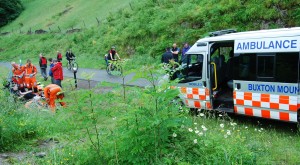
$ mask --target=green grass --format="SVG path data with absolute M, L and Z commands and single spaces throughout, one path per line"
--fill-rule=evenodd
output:
M 25 9 L 17 19 L 8 25 L 1 29 L 2 32 L 7 31 L 11 32 L 12 30 L 16 31 L 20 31 L 27 32 L 31 27 L 32 31 L 39 29 L 43 29 L 47 31 L 49 27 L 54 30 L 58 30 L 58 25 L 62 31 L 73 28 L 84 28 L 84 22 L 87 28 L 97 25 L 96 17 L 101 20 L 104 20 L 106 16 L 110 13 L 114 13 L 121 8 L 129 8 L 129 4 L 130 0 L 100 0 L 102 1 L 95 0 L 91 0 L 87 1 L 83 0 L 53 0 L 49 1 L 31 0 L 22 0 Z
M 25 110 L 21 104 L 7 104 L 7 96 L 2 89 L 0 95 L 0 104 L 5 110 L 0 111 L 0 135 L 2 150 L 17 153 L 21 151 L 26 153 L 47 152 L 46 158 L 40 159 L 30 154 L 20 162 L 15 159 L 10 161 L 19 164 L 146 164 L 152 163 L 157 164 L 299 164 L 300 148 L 300 139 L 299 132 L 294 132 L 282 127 L 279 128 L 268 124 L 275 124 L 277 122 L 265 121 L 265 124 L 258 123 L 248 117 L 237 116 L 233 117 L 221 116 L 217 113 L 203 112 L 198 117 L 189 115 L 187 108 L 183 108 L 183 112 L 178 111 L 178 107 L 169 101 L 178 93 L 162 87 L 158 87 L 155 91 L 151 88 L 144 89 L 132 87 L 126 87 L 126 99 L 124 99 L 122 86 L 110 84 L 112 91 L 105 93 L 97 92 L 99 87 L 108 86 L 104 82 L 94 89 L 88 90 L 71 90 L 71 83 L 67 79 L 63 85 L 67 91 L 65 100 L 69 106 L 54 115 L 49 112 L 33 110 Z M 59 143 L 44 148 L 40 146 L 41 142 L 50 138 L 58 139 Z M 96 150 L 95 146 L 99 142 L 100 148 Z M 4 73 L 8 69 L 0 68 Z M 156 101 L 158 105 L 156 110 Z

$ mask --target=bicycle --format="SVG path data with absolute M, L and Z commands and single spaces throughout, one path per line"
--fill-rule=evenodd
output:
M 123 71 L 120 60 L 110 60 L 109 62 L 109 66 L 108 64 L 106 70 L 109 75 L 113 75 L 120 76 L 122 75 Z
M 74 58 L 70 59 L 71 60 L 67 62 L 67 69 L 70 70 L 72 69 L 72 71 L 77 71 L 78 69 L 78 65 L 76 61 L 76 60 L 75 56 Z

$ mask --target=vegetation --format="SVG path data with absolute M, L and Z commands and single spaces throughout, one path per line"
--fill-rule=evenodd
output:
M 148 63 L 159 63 L 159 59 L 165 47 L 170 45 L 176 41 L 180 46 L 184 42 L 194 43 L 199 38 L 205 36 L 208 32 L 223 29 L 233 28 L 239 31 L 274 28 L 299 26 L 300 8 L 299 4 L 297 0 L 285 1 L 269 0 L 258 3 L 254 0 L 245 1 L 235 0 L 231 1 L 223 0 L 219 1 L 201 0 L 179 0 L 175 1 L 171 0 L 140 0 L 129 3 L 131 7 L 123 8 L 115 12 L 110 12 L 100 26 L 93 26 L 78 33 L 66 34 L 60 31 L 56 28 L 52 28 L 54 33 L 35 35 L 30 35 L 15 33 L 0 38 L 0 45 L 1 55 L 0 60 L 16 60 L 20 58 L 36 58 L 39 53 L 44 52 L 48 57 L 56 55 L 56 50 L 64 51 L 70 47 L 78 57 L 80 67 L 98 68 L 100 67 L 104 68 L 104 55 L 112 45 L 116 45 L 120 55 L 124 57 L 136 59 L 133 67 L 144 65 Z M 37 1 L 25 3 L 28 9 L 31 4 L 38 3 Z M 94 3 L 91 2 L 89 7 L 92 11 Z M 43 24 L 35 29 L 45 28 Z M 83 14 L 89 10 L 84 10 L 81 14 Z M 63 14 L 57 18 L 64 18 Z M 60 4 L 62 7 L 68 4 Z M 10 25 L 16 27 L 16 23 Z
M 254 123 L 245 123 L 243 119 L 232 119 L 226 115 L 202 111 L 195 117 L 190 116 L 188 109 L 172 102 L 173 98 L 178 94 L 177 90 L 169 89 L 167 84 L 149 87 L 145 89 L 132 87 L 122 87 L 122 85 L 109 85 L 112 90 L 104 94 L 100 92 L 102 87 L 108 87 L 108 84 L 102 83 L 98 87 L 88 90 L 76 90 L 65 94 L 68 107 L 59 111 L 54 115 L 47 111 L 30 110 L 24 109 L 22 104 L 14 104 L 6 99 L 11 98 L 1 89 L 0 94 L 0 105 L 6 109 L 0 112 L 0 150 L 5 151 L 12 151 L 26 153 L 21 163 L 13 158 L 9 162 L 21 164 L 151 164 L 273 164 L 299 164 L 300 149 L 299 136 L 298 132 L 278 130 L 273 127 Z M 154 68 L 145 66 L 136 77 L 145 77 L 151 82 L 156 79 Z M 49 138 L 57 143 L 47 146 L 42 146 Z M 42 158 L 35 157 L 37 152 L 46 152 L 46 156 Z M 70 88 L 70 85 L 65 84 L 65 88 Z
M 296 0 L 285 1 L 269 0 L 258 3 L 254 0 L 242 1 L 176 0 L 137 0 L 130 3 L 130 7 L 109 13 L 97 28 L 86 21 L 87 28 L 78 33 L 67 34 L 56 29 L 52 28 L 52 33 L 36 35 L 31 35 L 15 33 L 0 37 L 0 59 L 6 61 L 31 58 L 37 60 L 38 53 L 43 52 L 48 57 L 56 56 L 56 50 L 64 51 L 68 48 L 72 48 L 77 57 L 80 67 L 95 67 L 105 66 L 103 56 L 111 45 L 116 45 L 121 56 L 133 59 L 127 61 L 125 75 L 130 68 L 137 73 L 136 78 L 145 78 L 153 85 L 144 89 L 135 87 L 128 87 L 124 84 L 109 84 L 103 83 L 92 89 L 86 90 L 74 90 L 72 82 L 65 80 L 63 85 L 66 95 L 67 108 L 59 110 L 55 115 L 43 110 L 24 109 L 24 103 L 17 101 L 5 90 L 0 90 L 0 106 L 4 109 L 0 111 L 0 152 L 26 153 L 21 162 L 14 158 L 10 159 L 10 163 L 23 164 L 299 164 L 300 148 L 300 142 L 299 131 L 293 131 L 281 129 L 251 121 L 247 122 L 240 116 L 235 119 L 224 114 L 202 111 L 196 116 L 191 116 L 187 108 L 173 102 L 178 93 L 177 89 L 169 89 L 170 83 L 157 85 L 153 83 L 160 73 L 156 67 L 164 47 L 169 46 L 174 42 L 181 43 L 187 41 L 191 43 L 208 32 L 221 29 L 234 28 L 239 31 L 282 27 L 299 26 L 300 7 Z M 68 5 L 61 1 L 50 1 L 52 5 L 59 4 L 62 8 L 55 10 L 53 20 L 63 20 L 65 15 L 56 14 L 75 4 Z M 32 5 L 43 5 L 36 0 L 32 1 L 23 0 L 25 7 L 33 9 Z M 31 26 L 43 30 L 48 25 L 43 23 Z M 40 151 L 46 152 L 46 156 L 42 158 L 35 157 Z M 75 24 L 68 20 L 64 26 L 66 29 Z M 1 29 L 6 30 L 10 27 L 17 27 L 18 23 L 14 23 Z M 6 75 L 7 71 L 0 67 L 1 75 Z M 56 143 L 44 146 L 50 141 L 55 141 Z M 111 91 L 102 91 L 108 87 Z M 32 17 L 27 12 L 30 22 Z M 69 12 L 78 9 L 74 7 Z
M 19 16 L 23 9 L 23 7 L 20 0 L 1 0 L 0 3 L 0 27 L 4 26 L 5 25 L 13 20 Z
M 130 0 L 112 0 L 114 1 L 104 0 L 100 1 L 94 0 L 90 0 L 87 2 L 83 0 L 53 0 L 49 1 L 31 0 L 22 0 L 22 5 L 23 3 L 25 9 L 19 17 L 13 22 L 6 26 L 2 28 L 2 31 L 9 31 L 7 32 L 15 31 L 19 32 L 20 31 L 26 32 L 32 29 L 33 31 L 39 29 L 49 30 L 49 28 L 53 30 L 58 30 L 58 26 L 64 33 L 67 29 L 76 28 L 88 28 L 92 26 L 97 26 L 98 23 L 97 20 L 101 22 L 109 13 L 113 13 L 122 8 L 130 8 L 129 4 Z

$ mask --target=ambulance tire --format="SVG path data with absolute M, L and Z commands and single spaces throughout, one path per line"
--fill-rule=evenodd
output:
M 298 127 L 300 127 L 300 109 L 298 109 L 297 113 L 297 117 Z
M 197 108 L 190 108 L 190 114 L 193 116 L 197 116 L 198 114 L 199 113 Z

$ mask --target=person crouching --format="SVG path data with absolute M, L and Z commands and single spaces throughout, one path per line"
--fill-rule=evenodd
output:
M 56 111 L 55 99 L 56 100 L 60 100 L 60 102 L 59 102 L 62 106 L 66 106 L 66 103 L 65 102 L 61 102 L 61 101 L 64 97 L 64 94 L 62 92 L 62 88 L 59 86 L 55 84 L 51 84 L 47 86 L 44 89 L 44 95 L 50 108 L 51 112 L 55 113 Z

